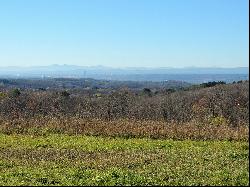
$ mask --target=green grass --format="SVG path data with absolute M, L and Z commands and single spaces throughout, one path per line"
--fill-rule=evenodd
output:
M 52 134 L 44 136 L 18 135 L 10 135 L 0 134 L 0 185 L 249 185 L 249 147 L 248 142 L 208 141 L 192 141 L 188 140 L 182 141 L 165 140 L 139 139 L 133 138 L 129 139 L 86 136 L 72 136 L 60 134 Z

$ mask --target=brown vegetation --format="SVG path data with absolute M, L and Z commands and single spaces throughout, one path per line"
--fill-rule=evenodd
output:
M 138 93 L 133 92 L 127 89 L 113 91 L 110 93 L 104 94 L 96 93 L 94 94 L 52 91 L 8 91 L 0 93 L 0 131 L 6 133 L 41 133 L 46 131 L 60 133 L 79 134 L 113 136 L 136 137 L 166 138 L 181 139 L 215 139 L 244 140 L 248 139 L 249 109 L 249 83 L 247 81 L 242 83 L 234 84 L 217 85 L 213 87 L 178 91 L 174 92 L 160 92 L 154 93 L 149 90 Z

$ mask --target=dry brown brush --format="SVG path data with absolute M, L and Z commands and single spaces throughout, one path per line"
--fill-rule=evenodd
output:
M 0 95 L 0 131 L 3 133 L 53 133 L 61 133 L 112 136 L 135 137 L 166 138 L 179 139 L 216 139 L 239 140 L 248 140 L 249 118 L 249 82 L 244 82 L 239 84 L 218 85 L 214 87 L 185 91 L 169 92 L 171 93 L 161 92 L 148 94 L 144 92 L 138 93 L 133 92 L 127 89 L 113 91 L 109 93 L 81 94 L 72 92 L 48 91 L 28 91 L 2 92 Z

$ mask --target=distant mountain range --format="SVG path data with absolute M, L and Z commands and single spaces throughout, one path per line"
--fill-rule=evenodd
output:
M 229 82 L 241 80 L 249 80 L 249 67 L 223 68 L 218 68 L 214 67 L 204 68 L 197 67 L 175 68 L 167 67 L 152 68 L 138 67 L 116 68 L 101 66 L 86 66 L 64 65 L 55 65 L 57 64 L 49 66 L 42 66 L 20 67 L 0 67 L 0 77 L 13 78 L 34 78 L 57 77 L 84 78 L 104 79 L 109 80 L 123 80 L 146 81 L 153 81 L 176 80 L 185 81 L 193 83 L 199 83 L 211 81 L 224 81 Z

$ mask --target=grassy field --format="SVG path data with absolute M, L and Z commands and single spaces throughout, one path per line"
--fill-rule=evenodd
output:
M 164 140 L 156 140 L 145 138 L 138 139 L 134 138 L 127 139 L 121 138 L 98 137 L 77 135 L 73 136 L 62 134 L 48 134 L 43 136 L 21 135 L 13 135 L 0 134 L 0 185 L 249 185 L 249 147 L 248 142 L 212 141 L 196 141 L 186 140 L 182 141 Z

